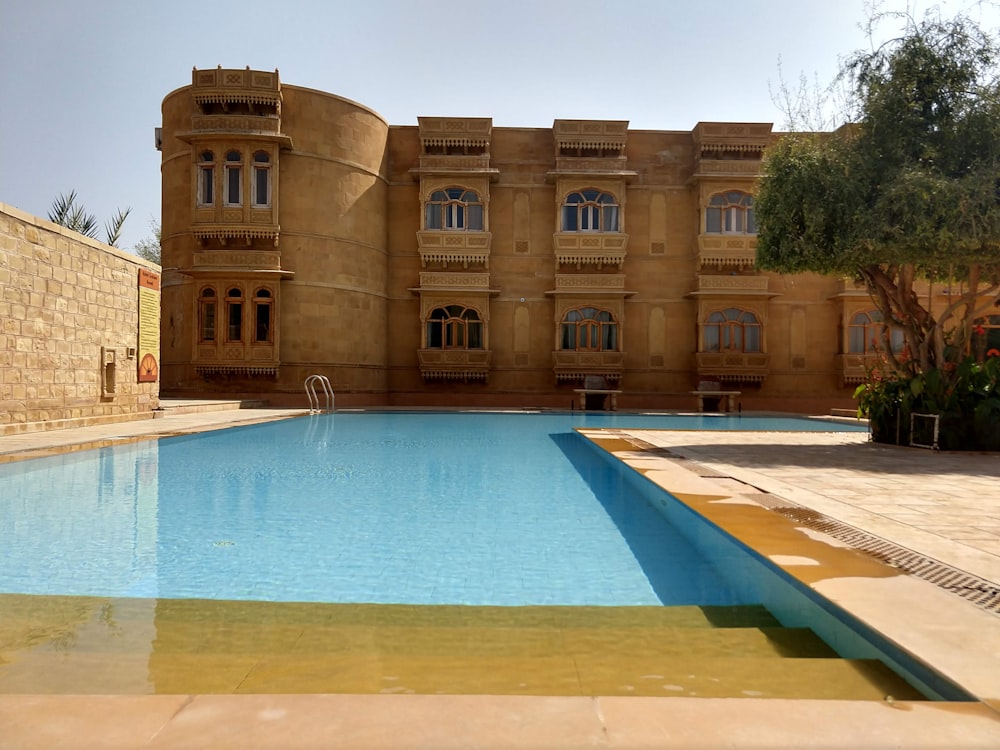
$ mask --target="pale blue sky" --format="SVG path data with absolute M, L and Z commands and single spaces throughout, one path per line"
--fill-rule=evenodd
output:
M 283 82 L 338 94 L 369 106 L 393 125 L 411 125 L 422 115 L 491 116 L 496 126 L 550 127 L 555 118 L 629 119 L 632 129 L 690 130 L 698 121 L 758 121 L 785 124 L 772 96 L 782 77 L 794 84 L 802 76 L 826 84 L 834 77 L 842 57 L 868 44 L 862 28 L 871 4 L 862 0 L 758 0 L 723 4 L 693 0 L 471 0 L 467 2 L 410 0 L 245 0 L 241 2 L 176 0 L 0 0 L 0 201 L 44 217 L 56 195 L 74 190 L 102 224 L 120 207 L 133 207 L 120 246 L 128 250 L 151 233 L 150 222 L 160 214 L 159 152 L 154 149 L 153 131 L 160 123 L 160 104 L 167 92 L 190 83 L 192 67 L 246 67 L 279 71 Z M 950 12 L 965 8 L 978 18 L 981 4 L 971 0 L 937 3 L 919 0 L 884 0 L 882 10 L 907 10 L 919 16 L 935 4 Z

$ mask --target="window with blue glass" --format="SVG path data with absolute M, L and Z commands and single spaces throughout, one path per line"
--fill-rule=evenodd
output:
M 586 189 L 568 194 L 562 205 L 561 232 L 619 232 L 619 205 L 617 199 L 611 194 L 594 189 Z
M 714 352 L 758 353 L 762 351 L 761 334 L 761 325 L 756 315 L 752 312 L 736 308 L 729 308 L 710 313 L 705 322 L 703 330 L 703 352 Z
M 484 324 L 477 310 L 459 305 L 448 305 L 432 309 L 426 324 L 427 348 L 438 349 L 482 349 L 484 341 Z
M 705 232 L 716 234 L 757 234 L 757 229 L 753 206 L 753 197 L 746 193 L 738 191 L 730 191 L 712 196 L 705 210 Z
M 425 230 L 459 230 L 482 231 L 484 227 L 484 208 L 480 197 L 476 192 L 459 187 L 452 187 L 432 192 L 425 206 Z
M 591 307 L 582 307 L 567 312 L 563 317 L 561 326 L 560 349 L 572 351 L 618 351 L 618 324 L 611 312 Z

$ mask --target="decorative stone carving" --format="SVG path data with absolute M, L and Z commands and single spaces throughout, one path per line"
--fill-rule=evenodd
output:
M 625 275 L 621 274 L 612 275 L 604 274 L 583 274 L 579 275 L 557 274 L 555 278 L 555 287 L 557 292 L 566 290 L 579 291 L 623 291 L 625 287 Z
M 491 358 L 491 351 L 486 349 L 421 349 L 417 352 L 422 378 L 429 380 L 487 380 Z
M 442 272 L 420 272 L 420 285 L 422 289 L 438 288 L 443 289 L 480 289 L 484 291 L 489 291 L 490 274 L 486 273 L 470 273 L 466 274 Z
M 553 124 L 553 130 L 557 155 L 564 149 L 590 149 L 617 150 L 623 154 L 626 142 L 629 121 L 605 120 L 566 120 L 556 119 Z
M 193 70 L 192 77 L 193 97 L 197 103 L 212 102 L 241 102 L 280 105 L 281 97 L 279 76 L 277 70 L 273 72 L 232 69 L 219 69 Z
M 764 353 L 714 352 L 701 352 L 696 354 L 698 373 L 700 378 L 717 380 L 725 382 L 759 383 L 764 381 L 769 373 L 769 355 Z
M 203 251 L 195 253 L 193 259 L 193 267 L 198 268 L 229 267 L 243 267 L 257 269 L 280 270 L 280 252 L 262 252 L 258 251 L 236 252 Z
M 699 253 L 698 258 L 699 267 L 711 266 L 720 267 L 753 268 L 755 264 L 757 241 L 757 235 L 735 235 L 701 234 L 698 238 Z
M 768 277 L 764 276 L 710 275 L 698 275 L 698 291 L 703 292 L 743 292 L 768 293 Z
M 488 267 L 492 235 L 488 232 L 433 230 L 417 231 L 418 249 L 423 267 L 432 262 L 462 263 L 465 268 L 472 264 L 482 264 Z
M 610 383 L 618 383 L 624 371 L 624 356 L 622 352 L 613 351 L 595 352 L 584 352 L 557 350 L 552 353 L 554 372 L 557 382 L 582 382 L 586 376 L 593 375 L 602 376 Z
M 210 133 L 229 134 L 278 134 L 280 130 L 280 118 L 272 115 L 193 115 L 192 120 L 192 132 L 200 135 Z

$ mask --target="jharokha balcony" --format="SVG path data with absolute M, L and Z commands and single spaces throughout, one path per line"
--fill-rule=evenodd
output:
M 712 267 L 721 269 L 734 268 L 739 270 L 752 269 L 755 265 L 755 261 L 757 245 L 757 235 L 700 234 L 698 238 L 698 268 Z
M 423 267 L 436 263 L 451 264 L 461 264 L 464 269 L 472 265 L 481 265 L 488 268 L 492 235 L 486 231 L 421 230 L 417 232 L 418 249 Z
M 765 353 L 728 352 L 700 352 L 696 354 L 698 375 L 700 379 L 713 380 L 730 383 L 762 383 L 769 374 L 769 355 Z
M 553 367 L 557 382 L 582 382 L 586 376 L 593 375 L 602 376 L 610 383 L 618 383 L 624 371 L 624 353 L 619 351 L 587 351 L 557 350 L 552 353 L 553 359 Z
M 578 269 L 587 264 L 596 265 L 599 269 L 603 266 L 614 266 L 621 270 L 626 257 L 628 240 L 628 235 L 620 233 L 560 232 L 554 234 L 553 239 L 556 263 L 562 265 L 575 265 Z
M 458 380 L 465 381 L 476 380 L 485 381 L 488 375 L 492 351 L 484 349 L 434 349 L 419 349 L 417 353 L 422 377 L 426 380 Z
M 839 368 L 843 383 L 847 385 L 857 385 L 867 382 L 873 369 L 877 368 L 880 363 L 879 355 L 875 353 L 864 354 L 860 353 L 852 354 L 838 354 Z

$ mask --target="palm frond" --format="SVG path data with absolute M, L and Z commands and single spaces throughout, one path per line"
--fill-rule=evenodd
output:
M 130 213 L 131 209 L 130 207 L 123 211 L 119 208 L 115 216 L 105 224 L 105 228 L 107 239 L 107 244 L 117 247 L 121 236 L 121 232 L 125 221 Z

